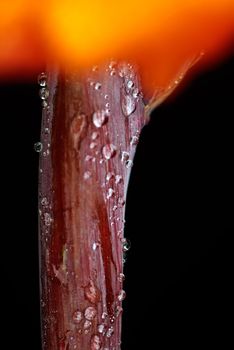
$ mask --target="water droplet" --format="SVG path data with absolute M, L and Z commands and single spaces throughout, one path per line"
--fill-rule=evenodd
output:
M 90 321 L 92 321 L 96 316 L 97 312 L 95 308 L 91 306 L 89 308 L 88 306 L 85 310 L 84 314 L 86 319 Z
M 97 251 L 95 250 L 99 247 L 99 243 L 94 242 L 92 246 L 92 250 L 95 251 Z
M 133 165 L 133 161 L 132 160 L 128 160 L 125 165 L 126 165 L 127 168 L 131 168 Z
M 102 318 L 104 321 L 107 317 L 109 315 L 105 312 L 103 312 L 102 314 Z
M 106 115 L 109 116 L 111 115 L 111 110 L 110 109 L 106 109 L 105 112 Z
M 130 116 L 136 109 L 136 104 L 135 100 L 131 95 L 123 93 L 122 95 L 121 102 L 122 111 L 125 117 L 126 116 Z
M 73 313 L 73 322 L 77 324 L 80 323 L 83 318 L 83 315 L 81 311 L 77 310 Z
M 91 350 L 100 350 L 102 345 L 100 337 L 97 335 L 93 335 L 91 338 Z
M 90 149 L 94 149 L 97 145 L 97 143 L 95 142 L 91 142 L 90 145 Z
M 49 203 L 47 198 L 45 197 L 43 197 L 41 201 L 41 205 L 44 206 L 48 206 Z
M 49 128 L 45 128 L 45 130 L 44 128 L 45 134 L 49 134 L 50 132 Z
M 124 206 L 125 205 L 125 201 L 123 197 L 119 197 L 118 199 L 118 203 L 120 206 Z
M 41 104 L 43 109 L 47 108 L 48 106 L 48 102 L 46 100 L 42 100 L 42 103 Z
M 93 113 L 93 124 L 98 128 L 102 127 L 107 121 L 108 117 L 106 114 L 107 113 L 103 110 L 99 111 L 97 111 Z
M 129 153 L 125 151 L 124 150 L 121 154 L 121 160 L 122 162 L 126 162 L 129 158 Z
M 113 68 L 110 72 L 110 76 L 115 76 L 116 74 L 116 70 L 114 69 Z
M 105 145 L 102 149 L 102 153 L 105 159 L 109 160 L 110 159 L 116 154 L 116 147 L 112 144 L 109 144 Z
M 124 77 L 130 76 L 131 75 L 131 71 L 129 67 L 129 66 L 126 65 L 126 63 L 123 63 L 119 64 L 119 76 L 123 78 Z
M 115 310 L 115 316 L 117 319 L 122 312 L 123 312 L 123 308 L 121 306 L 117 306 Z
M 99 82 L 98 81 L 95 85 L 95 90 L 100 90 L 102 86 L 103 85 Z
M 89 155 L 86 155 L 85 160 L 86 161 L 92 161 L 93 159 L 93 157 Z
M 115 192 L 113 189 L 114 188 L 109 188 L 107 194 L 107 199 L 108 199 L 114 196 Z
M 52 219 L 50 214 L 49 213 L 45 213 L 44 216 L 44 222 L 46 226 L 50 226 L 53 220 Z
M 50 153 L 49 149 L 48 149 L 44 152 L 43 153 L 44 158 L 45 157 L 49 155 Z
M 117 297 L 120 302 L 124 300 L 126 296 L 126 292 L 123 290 L 121 290 L 118 296 L 119 297 Z
M 96 140 L 97 139 L 99 135 L 98 132 L 93 132 L 91 136 L 92 141 L 93 140 Z
M 99 71 L 98 70 L 98 66 L 96 65 L 92 67 L 92 71 L 95 72 Z
M 34 150 L 39 153 L 42 151 L 43 147 L 42 143 L 40 142 L 36 142 L 34 145 Z
M 107 101 L 109 99 L 109 95 L 107 94 L 106 93 L 104 97 Z
M 130 143 L 132 146 L 137 145 L 139 141 L 139 140 L 138 136 L 134 135 L 136 136 L 132 136 Z
M 125 275 L 122 273 L 120 273 L 119 276 L 118 280 L 120 280 L 118 281 L 122 283 L 125 279 Z
M 110 107 L 110 103 L 108 101 L 105 105 L 106 108 L 109 108 Z
M 115 316 L 113 314 L 110 318 L 110 323 L 112 323 L 112 325 L 115 321 Z
M 110 70 L 115 68 L 117 66 L 117 62 L 115 61 L 111 61 L 109 64 L 109 68 Z
M 125 238 L 122 239 L 123 249 L 124 252 L 130 251 L 128 250 L 131 248 L 131 244 L 130 241 Z
M 83 327 L 85 330 L 91 329 L 90 328 L 92 324 L 91 321 L 87 320 L 85 320 Z
M 100 324 L 100 326 L 99 324 L 97 328 L 99 333 L 102 334 L 104 333 L 105 328 L 104 324 Z
M 91 176 L 91 172 L 90 171 L 86 171 L 84 174 L 83 178 L 85 179 L 83 180 L 86 180 L 90 178 Z
M 47 84 L 47 77 L 46 73 L 42 72 L 43 73 L 39 74 L 38 79 L 38 83 L 41 87 L 45 87 Z
M 115 176 L 112 174 L 114 173 L 108 172 L 106 176 L 106 180 L 108 183 L 113 176 Z
M 46 88 L 41 88 L 39 91 L 39 95 L 42 100 L 46 100 L 49 96 L 49 90 Z
M 93 304 L 97 304 L 100 299 L 100 292 L 96 286 L 95 286 L 93 281 L 91 279 L 89 285 L 86 286 L 84 290 L 86 299 L 90 301 Z
M 116 204 L 113 208 L 113 211 L 116 211 L 118 208 Z
M 132 95 L 135 99 L 139 97 L 140 93 L 141 92 L 137 89 L 139 88 L 135 88 L 132 92 Z
M 106 333 L 106 337 L 109 338 L 113 335 L 114 331 L 114 329 L 111 325 L 110 329 L 109 327 Z
M 127 89 L 132 89 L 134 86 L 134 82 L 132 80 L 128 80 L 126 83 Z
M 115 184 L 117 184 L 121 183 L 123 179 L 121 175 L 116 175 L 115 178 Z

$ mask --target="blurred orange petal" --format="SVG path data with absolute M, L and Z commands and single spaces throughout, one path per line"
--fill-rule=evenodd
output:
M 185 65 L 189 66 L 188 62 L 198 56 L 201 51 L 206 51 L 209 59 L 214 60 L 223 55 L 232 42 L 234 34 L 234 0 L 166 0 L 162 1 L 150 0 L 139 2 L 131 0 L 126 1 L 98 0 L 83 1 L 73 0 L 49 0 L 38 3 L 27 0 L 13 0 L 9 2 L 1 1 L 0 22 L 0 75 L 27 73 L 37 69 L 46 61 L 58 62 L 72 69 L 76 67 L 86 67 L 101 62 L 110 58 L 129 60 L 138 64 L 140 69 L 144 88 L 151 94 L 155 88 L 164 88 L 174 79 Z

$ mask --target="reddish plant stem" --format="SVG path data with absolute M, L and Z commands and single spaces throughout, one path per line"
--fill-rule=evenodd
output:
M 141 129 L 145 121 L 145 110 L 140 91 L 140 82 L 135 68 L 125 63 L 117 64 L 113 62 L 82 74 L 69 75 L 51 71 L 46 82 L 49 95 L 45 100 L 48 106 L 44 105 L 41 138 L 43 146 L 40 162 L 40 188 L 39 193 L 40 231 L 42 330 L 43 350 L 100 349 L 119 350 L 121 341 L 121 321 L 123 293 L 123 249 L 128 249 L 123 237 L 124 221 L 124 206 L 129 175 L 136 146 Z

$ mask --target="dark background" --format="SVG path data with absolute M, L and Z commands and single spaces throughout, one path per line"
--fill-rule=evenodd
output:
M 231 287 L 233 276 L 231 265 L 232 250 L 231 241 L 234 230 L 234 172 L 233 168 L 234 148 L 234 56 L 230 55 L 224 62 L 192 78 L 177 95 L 173 96 L 153 113 L 150 123 L 144 128 L 138 147 L 128 192 L 126 234 L 132 242 L 125 269 L 126 277 L 125 289 L 127 293 L 123 323 L 123 350 L 146 349 L 166 349 L 173 346 L 184 349 L 219 346 L 226 349 L 231 337 Z M 4 295 L 1 299 L 1 319 L 4 329 L 2 340 L 7 342 L 6 349 L 40 350 L 40 344 L 38 263 L 37 240 L 37 184 L 38 156 L 33 149 L 33 143 L 39 140 L 41 110 L 37 84 L 25 82 L 1 82 L 0 89 L 1 115 L 1 172 L 3 176 L 1 193 L 2 197 L 1 261 L 2 273 L 1 286 Z

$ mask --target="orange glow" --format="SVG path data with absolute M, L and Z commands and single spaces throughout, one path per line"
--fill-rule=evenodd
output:
M 180 70 L 183 64 L 203 51 L 207 52 L 207 61 L 214 60 L 224 55 L 234 38 L 234 0 L 145 0 L 140 2 L 131 0 L 44 0 L 39 2 L 28 0 L 1 0 L 0 5 L 0 76 L 30 74 L 47 61 L 57 62 L 71 68 L 75 66 L 83 68 L 111 58 L 128 60 L 139 65 L 144 85 L 152 92 L 155 87 L 165 87 Z

